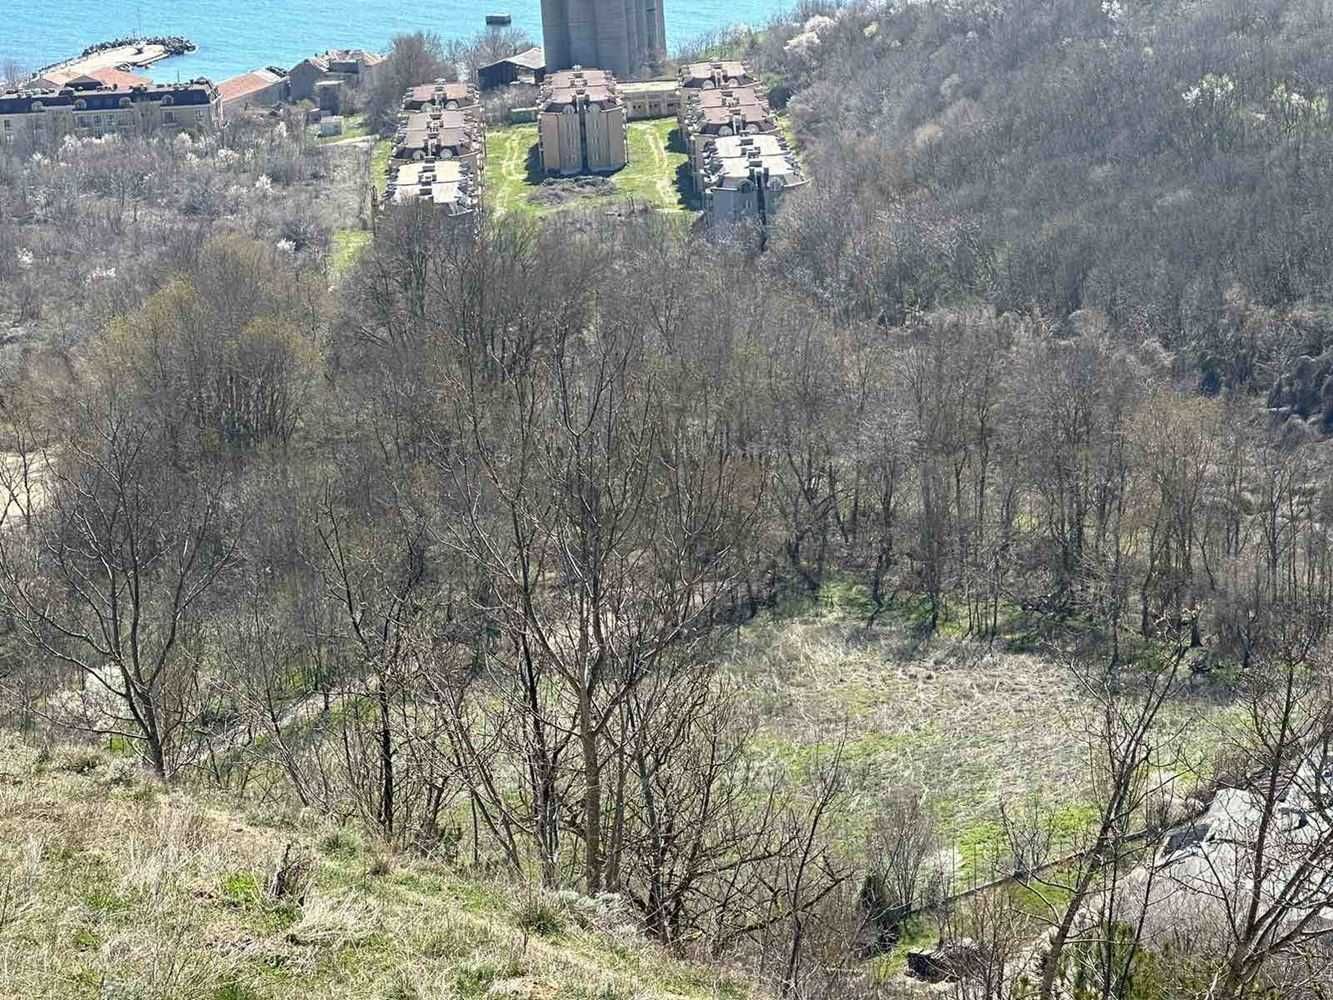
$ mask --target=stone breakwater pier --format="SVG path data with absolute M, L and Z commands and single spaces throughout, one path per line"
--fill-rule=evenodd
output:
M 188 39 L 178 36 L 161 36 L 139 39 L 118 39 L 89 46 L 79 56 L 44 67 L 37 72 L 39 76 L 59 71 L 72 77 L 104 69 L 119 68 L 128 70 L 145 68 L 171 56 L 196 51 L 196 45 Z

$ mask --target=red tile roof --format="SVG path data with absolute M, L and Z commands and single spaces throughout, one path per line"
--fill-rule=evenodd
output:
M 153 86 L 153 81 L 149 78 L 111 67 L 105 67 L 85 73 L 80 73 L 73 69 L 54 70 L 38 78 L 57 88 L 66 86 L 77 81 L 85 82 L 96 81 L 106 87 L 121 89 L 129 89 L 135 86 Z
M 129 89 L 136 86 L 150 86 L 154 83 L 150 78 L 111 67 L 91 71 L 87 75 L 101 82 L 105 85 L 119 89 Z
M 257 70 L 230 78 L 217 85 L 222 101 L 225 103 L 241 99 L 264 90 L 279 81 L 282 78 L 267 70 Z

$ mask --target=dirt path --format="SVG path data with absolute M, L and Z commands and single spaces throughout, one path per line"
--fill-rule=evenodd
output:
M 521 135 L 506 136 L 499 171 L 505 180 L 513 182 L 520 193 L 526 176 L 526 156 L 529 146 L 523 142 Z M 493 202 L 497 219 L 503 217 L 509 209 L 507 197 L 504 201 L 496 198 Z
M 672 205 L 677 199 L 672 180 L 668 174 L 668 166 L 667 153 L 661 137 L 654 126 L 644 126 L 647 133 L 648 142 L 653 152 L 657 177 L 656 184 L 664 207 Z

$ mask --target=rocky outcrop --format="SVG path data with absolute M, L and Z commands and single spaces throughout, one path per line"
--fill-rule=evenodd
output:
M 907 972 L 910 977 L 929 983 L 957 982 L 981 969 L 984 965 L 985 957 L 979 945 L 970 939 L 943 942 L 930 952 L 910 951 L 906 954 Z
M 1333 351 L 1327 351 L 1317 356 L 1304 355 L 1298 358 L 1290 370 L 1284 373 L 1270 390 L 1267 401 L 1268 408 L 1278 417 L 1286 420 L 1299 419 L 1321 433 L 1333 432 Z
M 1148 894 L 1147 940 L 1167 941 L 1222 931 L 1234 915 L 1227 912 L 1229 901 L 1248 899 L 1256 878 L 1262 879 L 1261 896 L 1289 911 L 1281 923 L 1311 920 L 1307 927 L 1333 928 L 1333 911 L 1325 884 L 1333 875 L 1329 859 L 1331 828 L 1327 800 L 1333 793 L 1333 765 L 1321 773 L 1313 762 L 1299 768 L 1285 791 L 1269 825 L 1262 868 L 1255 863 L 1255 848 L 1264 819 L 1263 799 L 1255 792 L 1238 788 L 1221 788 L 1202 813 L 1165 831 L 1150 870 L 1141 871 L 1126 890 L 1138 897 L 1130 902 L 1137 907 Z
M 168 55 L 180 55 L 196 51 L 197 46 L 186 37 L 174 36 L 123 37 L 90 45 L 83 50 L 80 57 L 85 58 L 100 52 L 125 47 L 145 47 L 153 44 L 162 47 Z

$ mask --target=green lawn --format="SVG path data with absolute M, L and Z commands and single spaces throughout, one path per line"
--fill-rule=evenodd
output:
M 687 158 L 683 145 L 673 134 L 676 126 L 673 118 L 629 124 L 630 163 L 611 177 L 615 198 L 631 199 L 671 213 L 687 213 L 693 209 L 688 199 Z M 540 205 L 529 200 L 529 196 L 540 187 L 543 179 L 536 155 L 537 129 L 534 123 L 488 129 L 487 135 L 487 161 L 484 196 L 499 216 L 512 212 L 530 215 L 544 215 L 563 209 L 566 205 Z
M 382 195 L 388 179 L 388 169 L 392 153 L 393 144 L 391 140 L 385 139 L 376 142 L 371 155 L 371 177 L 376 193 Z
M 630 163 L 613 178 L 624 195 L 654 205 L 663 211 L 686 212 L 693 208 L 688 199 L 689 184 L 686 166 L 688 158 L 682 139 L 674 135 L 677 125 L 673 118 L 632 123 L 629 127 Z
M 366 115 L 355 115 L 344 118 L 344 129 L 341 134 L 332 136 L 318 136 L 318 126 L 311 126 L 316 135 L 316 142 L 322 145 L 352 139 L 369 137 L 371 133 L 367 125 Z
M 541 209 L 527 201 L 527 197 L 540 183 L 541 178 L 535 167 L 529 164 L 530 157 L 534 157 L 538 131 L 534 124 L 519 125 L 488 128 L 486 135 L 486 165 L 484 198 L 500 216 L 512 211 L 527 214 L 540 214 Z
M 340 229 L 333 232 L 330 256 L 330 274 L 335 280 L 352 265 L 360 252 L 371 243 L 372 234 L 368 231 L 356 229 Z

